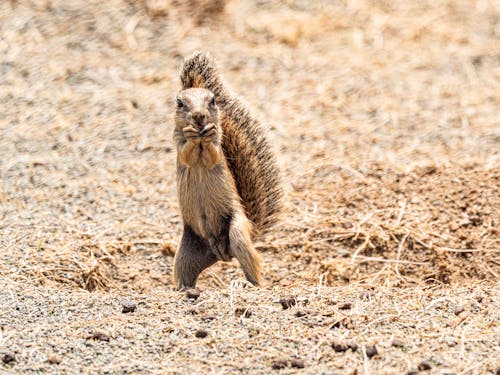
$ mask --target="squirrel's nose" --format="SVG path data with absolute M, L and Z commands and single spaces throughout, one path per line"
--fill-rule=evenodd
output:
M 206 122 L 207 117 L 205 114 L 198 112 L 197 113 L 193 113 L 192 116 L 193 119 L 197 125 L 204 126 Z

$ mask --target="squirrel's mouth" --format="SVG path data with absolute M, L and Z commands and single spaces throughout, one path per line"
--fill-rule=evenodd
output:
M 197 130 L 202 131 L 203 131 L 206 126 L 206 124 L 200 123 L 195 123 L 194 125 Z

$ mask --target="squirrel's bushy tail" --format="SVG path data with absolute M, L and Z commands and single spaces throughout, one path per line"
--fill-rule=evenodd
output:
M 196 87 L 206 88 L 214 93 L 221 112 L 221 124 L 223 131 L 222 147 L 230 170 L 234 179 L 242 203 L 245 209 L 247 217 L 254 225 L 258 232 L 263 233 L 275 223 L 282 208 L 282 200 L 283 192 L 279 172 L 274 154 L 266 137 L 266 133 L 260 123 L 255 119 L 238 99 L 227 91 L 212 59 L 206 53 L 200 52 L 195 54 L 184 62 L 181 77 L 182 85 L 184 89 Z

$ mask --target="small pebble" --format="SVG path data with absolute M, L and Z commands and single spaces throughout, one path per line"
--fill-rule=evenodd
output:
M 136 310 L 136 304 L 133 302 L 128 300 L 124 300 L 121 304 L 122 304 L 122 313 L 126 313 L 133 312 Z
M 295 297 L 291 296 L 290 296 L 283 298 L 279 301 L 283 308 L 284 309 L 288 309 L 296 305 L 297 301 Z
M 366 347 L 365 345 L 365 350 L 367 357 L 371 359 L 373 357 L 378 354 L 378 353 L 377 349 L 375 345 L 367 345 Z
M 216 319 L 217 317 L 216 315 L 212 314 L 206 314 L 202 316 L 201 315 L 201 320 L 204 321 L 211 321 Z
M 247 318 L 251 317 L 252 313 L 248 308 L 239 307 L 235 309 L 235 315 L 239 317 L 243 316 L 243 317 Z
M 340 306 L 339 307 L 340 310 L 348 310 L 352 308 L 352 304 L 350 303 L 345 303 Z
M 248 329 L 248 336 L 251 338 L 257 336 L 260 332 L 261 331 L 257 328 L 251 328 L 253 329 Z
M 200 329 L 195 332 L 195 336 L 198 338 L 204 338 L 208 336 L 208 332 L 207 331 L 203 329 Z
M 450 347 L 455 347 L 458 343 L 456 339 L 452 337 L 449 337 L 445 338 L 445 343 Z
M 53 354 L 47 358 L 47 362 L 53 364 L 59 364 L 61 363 L 61 359 L 57 354 Z
M 349 347 L 346 343 L 342 342 L 335 342 L 333 343 L 332 344 L 332 348 L 333 348 L 335 352 L 344 352 L 348 350 L 349 348 Z
M 428 362 L 426 361 L 424 361 L 420 363 L 417 368 L 420 371 L 424 371 L 432 369 L 432 365 Z
M 288 367 L 295 368 L 304 368 L 305 366 L 304 361 L 300 359 L 281 359 L 274 361 L 272 364 L 272 368 L 276 370 L 280 369 L 284 369 Z
M 195 300 L 199 298 L 201 293 L 198 289 L 194 288 L 193 288 L 186 290 L 186 296 L 188 299 L 192 299 Z
M 418 373 L 419 372 L 415 370 L 411 370 L 407 372 L 406 371 L 405 375 L 417 375 Z
M 2 362 L 5 364 L 11 363 L 16 361 L 15 355 L 12 353 L 6 353 L 2 354 Z
M 457 315 L 458 315 L 464 311 L 464 307 L 459 305 L 455 307 L 454 310 L 454 314 Z
M 391 343 L 391 346 L 400 348 L 404 347 L 405 343 L 400 339 L 396 338 L 394 338 Z
M 278 370 L 279 369 L 284 369 L 287 365 L 287 361 L 285 360 L 275 360 L 277 361 L 273 361 L 272 365 L 272 369 Z
M 359 293 L 359 298 L 362 300 L 366 301 L 370 299 L 371 295 L 369 291 L 363 291 Z
M 292 359 L 290 362 L 292 368 L 304 368 L 305 366 L 304 361 L 300 359 Z
M 358 344 L 357 344 L 354 342 L 348 342 L 347 344 L 348 346 L 353 352 L 357 350 L 358 348 Z
M 106 334 L 102 332 L 98 331 L 97 331 L 92 334 L 91 338 L 94 340 L 109 342 L 110 341 L 110 337 Z

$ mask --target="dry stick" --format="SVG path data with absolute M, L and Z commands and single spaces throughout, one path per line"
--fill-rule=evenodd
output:
M 208 274 L 213 280 L 218 287 L 224 287 L 225 285 L 221 278 L 215 273 L 211 271 L 212 272 L 208 272 Z
M 406 240 L 410 234 L 409 231 L 403 238 L 400 242 L 398 248 L 397 255 L 397 259 L 396 257 L 397 262 L 395 266 L 395 271 L 398 276 L 401 277 L 399 270 L 400 258 L 403 247 Z
M 370 373 L 370 371 L 368 359 L 365 348 L 363 345 L 361 348 L 362 350 L 364 362 L 364 365 L 365 375 L 369 375 Z
M 361 226 L 365 223 L 372 217 L 375 215 L 375 212 L 372 212 L 368 214 L 357 224 L 356 235 L 354 236 L 354 240 L 358 240 L 357 239 L 359 235 L 361 230 Z
M 374 277 L 370 280 L 368 281 L 368 285 L 373 285 L 373 284 L 379 277 L 379 276 L 387 270 L 389 266 L 387 263 L 386 265 L 384 265 L 380 271 L 376 273 Z
M 127 24 L 125 25 L 124 29 L 128 46 L 133 50 L 137 48 L 138 44 L 136 39 L 134 35 L 133 34 L 136 27 L 140 21 L 144 16 L 139 14 L 142 12 L 138 12 L 132 16 Z
M 472 370 L 477 368 L 483 365 L 487 361 L 483 361 L 468 368 L 458 373 L 458 375 L 467 374 L 465 373 L 470 373 Z
M 324 277 L 326 276 L 326 273 L 322 273 L 321 275 L 320 273 L 319 279 L 317 292 L 317 296 L 320 296 L 321 289 Z
M 464 358 L 465 344 L 465 334 L 466 330 L 471 326 L 469 325 L 470 326 L 465 326 L 463 330 L 462 331 L 461 337 L 461 341 L 460 358 L 462 359 Z M 460 324 L 461 324 L 464 322 L 462 321 Z M 464 320 L 465 322 L 465 319 Z
M 498 280 L 499 279 L 499 275 L 492 270 L 490 266 L 486 263 L 484 263 L 485 268 L 494 276 L 494 278 Z
M 351 264 L 354 264 L 355 260 L 357 256 L 361 251 L 365 249 L 370 239 L 370 235 L 367 235 L 366 239 L 365 240 L 356 250 L 353 255 L 351 259 Z M 356 234 L 355 238 L 359 235 L 357 234 Z
M 407 201 L 406 199 L 405 199 L 402 204 L 401 207 L 399 214 L 395 223 L 395 226 L 399 226 L 400 223 L 402 219 L 405 212 Z
M 402 260 L 386 259 L 382 258 L 372 257 L 362 256 L 360 256 L 357 258 L 363 262 L 367 261 L 371 261 L 385 263 L 407 264 L 418 265 L 428 265 L 431 263 L 427 262 L 421 262 Z
M 368 324 L 366 325 L 364 331 L 362 332 L 362 336 L 363 335 L 369 332 L 369 327 L 380 321 L 395 317 L 399 317 L 399 315 L 392 314 L 388 314 L 388 315 L 378 318 L 372 321 Z

